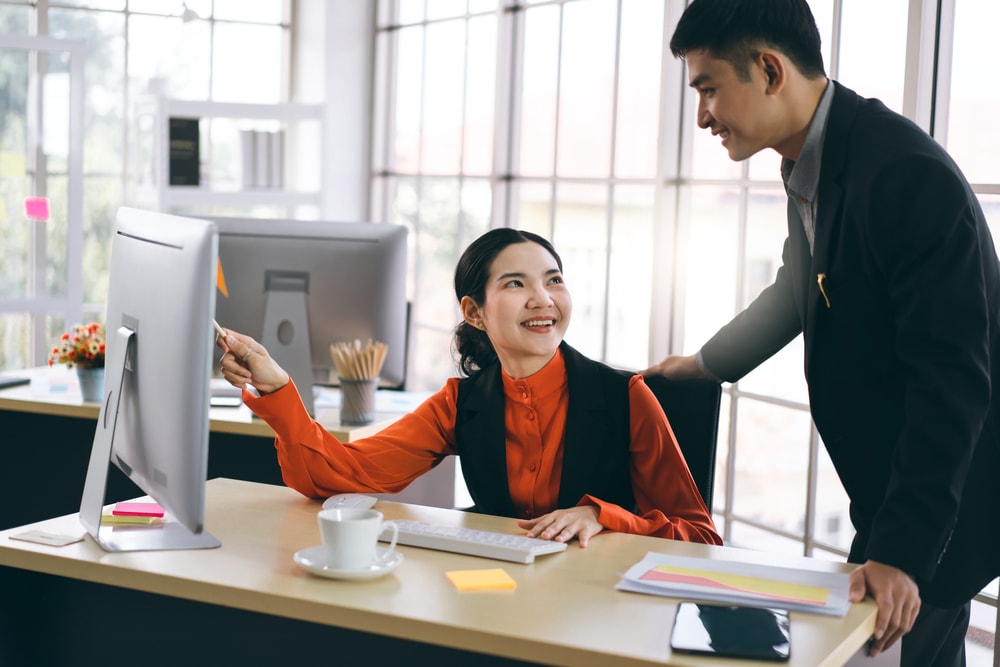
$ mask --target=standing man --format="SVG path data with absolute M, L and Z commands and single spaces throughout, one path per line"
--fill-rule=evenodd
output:
M 669 43 L 674 56 L 686 59 L 690 84 L 699 97 L 697 124 L 719 138 L 732 160 L 741 161 L 768 147 L 782 155 L 781 175 L 788 194 L 788 233 L 775 282 L 691 357 L 669 357 L 646 371 L 676 378 L 703 377 L 732 382 L 741 378 L 803 332 L 811 413 L 851 501 L 851 518 L 857 533 L 848 560 L 861 565 L 850 575 L 853 602 L 871 594 L 880 609 L 870 653 L 877 655 L 903 636 L 903 665 L 962 665 L 971 598 L 1000 572 L 1000 387 L 991 387 L 1000 365 L 1000 269 L 983 211 L 962 173 L 940 146 L 909 120 L 825 77 L 816 23 L 805 0 L 692 0 Z

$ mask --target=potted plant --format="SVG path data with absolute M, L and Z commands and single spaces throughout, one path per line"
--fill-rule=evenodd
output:
M 80 384 L 81 393 L 85 402 L 99 402 L 103 393 L 105 356 L 105 331 L 102 324 L 95 322 L 75 325 L 71 331 L 62 334 L 58 345 L 51 350 L 48 361 L 50 367 L 57 363 L 65 364 L 69 368 L 75 368 Z

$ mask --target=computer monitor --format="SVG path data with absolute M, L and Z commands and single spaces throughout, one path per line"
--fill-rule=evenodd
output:
M 81 503 L 80 519 L 90 535 L 107 551 L 216 547 L 220 542 L 204 530 L 204 505 L 208 458 L 210 363 L 215 354 L 213 319 L 216 292 L 217 232 L 212 222 L 126 208 L 118 211 L 112 239 L 107 314 L 105 386 Z M 101 525 L 110 461 L 166 510 L 169 521 L 148 526 Z
M 226 290 L 216 297 L 216 318 L 221 326 L 255 337 L 292 377 L 310 414 L 314 414 L 313 384 L 336 384 L 337 377 L 329 346 L 336 342 L 373 339 L 387 344 L 387 354 L 380 373 L 381 387 L 402 387 L 405 377 L 407 334 L 406 274 L 407 268 L 406 228 L 397 224 L 362 222 L 339 222 L 211 217 L 219 230 L 219 259 Z

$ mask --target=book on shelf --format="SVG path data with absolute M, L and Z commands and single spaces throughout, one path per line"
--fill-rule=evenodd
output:
M 644 558 L 630 568 L 622 577 L 615 589 L 692 600 L 843 616 L 849 608 L 849 574 L 733 561 L 678 556 L 649 551 Z
M 285 137 L 283 131 L 242 130 L 240 134 L 242 183 L 243 189 L 277 189 L 284 187 L 284 167 Z
M 168 122 L 169 127 L 168 132 L 169 168 L 168 183 L 172 186 L 198 186 L 200 182 L 200 140 L 199 119 L 193 118 L 169 117 Z

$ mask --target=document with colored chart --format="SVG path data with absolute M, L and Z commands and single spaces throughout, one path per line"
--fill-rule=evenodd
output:
M 809 612 L 837 616 L 845 615 L 850 605 L 848 598 L 849 587 L 847 574 L 732 561 L 685 557 L 653 552 L 649 552 L 644 558 L 629 569 L 615 588 L 620 590 L 702 601 Z

